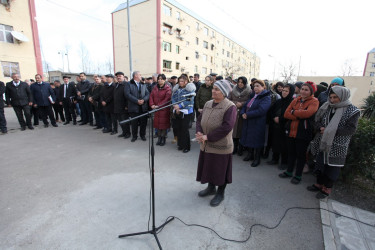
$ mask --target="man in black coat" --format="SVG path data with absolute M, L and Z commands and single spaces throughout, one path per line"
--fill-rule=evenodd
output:
M 94 75 L 94 83 L 89 92 L 89 101 L 92 105 L 93 110 L 96 123 L 95 126 L 97 126 L 93 129 L 98 129 L 105 128 L 106 126 L 106 120 L 105 115 L 103 111 L 103 107 L 100 100 L 100 94 L 102 87 L 103 89 L 103 84 L 100 76 L 98 75 Z
M 55 113 L 55 117 L 56 121 L 58 121 L 60 116 L 61 121 L 64 122 L 65 122 L 65 117 L 63 111 L 63 106 L 59 103 L 62 102 L 62 99 L 60 99 L 60 90 L 61 84 L 59 80 L 55 80 L 53 86 L 53 90 L 55 94 L 56 98 L 54 105 L 53 103 L 53 108 Z
M 121 122 L 121 121 L 129 119 L 128 104 L 125 94 L 125 84 L 126 84 L 123 72 L 117 72 L 115 75 L 117 79 L 118 82 L 115 88 L 114 93 L 114 112 L 116 120 L 116 122 Z M 123 137 L 126 139 L 130 137 L 131 136 L 130 129 L 130 125 L 131 124 L 127 123 L 121 126 L 122 130 L 122 133 L 117 137 Z
M 27 83 L 20 81 L 18 73 L 12 73 L 12 77 L 13 81 L 7 83 L 5 92 L 6 96 L 6 101 L 8 106 L 12 105 L 15 112 L 22 130 L 23 132 L 26 128 L 26 125 L 30 130 L 34 129 L 31 123 L 31 107 L 33 100 L 29 85 Z M 24 116 L 27 119 L 25 123 Z
M 0 129 L 3 134 L 7 133 L 6 121 L 4 113 L 4 104 L 3 95 L 5 92 L 5 86 L 4 82 L 0 81 Z
M 128 100 L 128 109 L 130 117 L 135 117 L 145 113 L 148 109 L 148 102 L 150 94 L 147 89 L 146 85 L 141 82 L 141 75 L 139 71 L 135 71 L 133 74 L 133 78 L 130 82 L 125 85 L 125 94 Z M 146 136 L 147 116 L 144 116 L 131 122 L 132 130 L 132 142 L 137 141 L 138 129 L 138 122 L 140 125 L 140 136 L 143 141 L 146 141 Z
M 82 71 L 79 75 L 80 80 L 77 85 L 77 94 L 79 101 L 81 112 L 82 122 L 78 125 L 84 125 L 88 123 L 92 126 L 93 126 L 93 122 L 92 107 L 91 103 L 88 100 L 88 93 L 92 85 L 87 79 L 86 81 L 86 74 Z
M 103 133 L 111 133 L 111 135 L 116 134 L 117 132 L 117 122 L 115 118 L 114 111 L 114 103 L 113 98 L 114 94 L 115 84 L 113 81 L 115 77 L 111 74 L 107 74 L 106 76 L 107 82 L 106 82 L 101 90 L 100 95 L 100 99 L 106 119 L 106 124 L 107 126 L 103 129 Z
M 75 108 L 77 93 L 76 87 L 74 82 L 69 82 L 71 77 L 67 76 L 63 76 L 63 83 L 60 87 L 59 94 L 59 105 L 63 107 L 65 114 L 65 120 L 66 118 L 64 125 L 66 125 L 73 121 L 73 125 L 77 124 L 76 118 L 76 113 Z
M 42 76 L 38 73 L 35 77 L 36 83 L 32 84 L 30 88 L 33 98 L 33 106 L 39 109 L 40 114 L 41 113 L 44 125 L 44 127 L 48 127 L 48 125 L 47 116 L 48 116 L 50 120 L 53 127 L 58 127 L 53 112 L 51 105 L 52 104 L 54 104 L 56 99 L 55 94 L 50 85 L 50 84 L 42 81 Z

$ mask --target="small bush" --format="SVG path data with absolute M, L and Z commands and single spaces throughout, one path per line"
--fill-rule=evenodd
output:
M 355 177 L 359 175 L 371 181 L 375 181 L 375 119 L 360 118 L 359 121 L 356 133 L 352 137 L 351 142 L 349 148 L 345 166 L 342 170 L 342 177 L 345 182 L 349 183 L 353 181 Z

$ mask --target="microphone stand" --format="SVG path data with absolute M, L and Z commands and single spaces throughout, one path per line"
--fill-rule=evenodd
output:
M 149 152 L 151 153 L 151 187 L 152 209 L 152 229 L 147 231 L 119 235 L 118 237 L 121 238 L 132 236 L 147 234 L 152 234 L 155 238 L 160 250 L 162 249 L 161 245 L 157 236 L 157 232 L 167 224 L 175 218 L 173 217 L 169 219 L 164 223 L 161 226 L 157 227 L 155 225 L 155 201 L 154 170 L 154 157 L 155 153 L 154 146 L 154 142 L 153 133 L 149 133 L 149 135 L 151 142 L 150 147 L 151 147 Z M 150 123 L 149 122 L 151 131 L 152 131 L 153 127 L 153 123 L 152 114 L 160 110 L 164 109 L 191 99 L 191 97 L 187 97 L 187 98 L 181 101 L 176 102 L 147 112 L 141 115 L 119 122 L 120 126 L 121 125 L 125 124 L 142 117 L 150 115 L 151 122 Z

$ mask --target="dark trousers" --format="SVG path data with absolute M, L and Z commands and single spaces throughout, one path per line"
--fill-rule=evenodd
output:
M 288 159 L 288 165 L 287 172 L 292 173 L 293 173 L 296 159 L 297 160 L 295 176 L 300 177 L 302 176 L 303 169 L 306 162 L 306 157 L 307 149 L 310 141 L 306 140 L 287 137 Z
M 56 124 L 56 122 L 51 105 L 49 106 L 40 106 L 38 107 L 40 114 L 41 112 L 43 122 L 45 125 L 48 124 L 47 116 L 48 116 L 51 122 L 51 124 Z
M 138 132 L 138 124 L 140 128 L 140 136 L 142 137 L 146 135 L 147 117 L 148 116 L 144 116 L 138 119 L 134 120 L 131 121 L 132 135 L 133 138 L 137 138 Z M 137 113 L 130 112 L 129 114 L 132 118 L 140 115 L 144 113 L 141 112 Z
M 58 103 L 54 103 L 56 104 L 53 104 L 53 108 L 55 115 L 55 119 L 58 120 L 59 120 L 59 115 L 61 119 L 64 123 L 65 121 L 65 119 L 63 111 L 63 106 Z
M 94 115 L 96 122 L 96 126 L 100 128 L 106 128 L 107 126 L 105 113 L 101 110 L 96 110 L 94 111 Z
M 66 121 L 76 121 L 76 115 L 75 108 L 75 104 L 71 102 L 69 98 L 67 98 L 63 100 L 63 107 L 65 114 Z
M 115 114 L 116 119 L 118 122 L 122 122 L 121 121 L 129 119 L 129 113 L 127 112 L 125 113 L 119 113 Z M 121 125 L 122 130 L 122 134 L 126 135 L 130 135 L 130 123 L 126 123 L 126 124 Z
M 4 113 L 4 107 L 0 107 L 0 128 L 1 132 L 7 132 L 7 129 L 6 124 L 7 126 L 6 119 Z
M 190 150 L 191 143 L 190 143 L 189 124 L 190 120 L 191 122 L 191 116 L 194 114 L 187 114 L 189 115 L 184 115 L 183 118 L 179 118 L 175 119 L 174 125 L 176 130 L 177 136 L 178 147 L 184 149 L 188 149 Z
M 13 106 L 13 108 L 15 112 L 20 125 L 21 125 L 21 127 L 31 126 L 31 108 L 29 105 L 26 105 L 22 106 Z M 24 117 L 24 115 L 26 119 L 26 123 Z
M 322 185 L 323 185 L 328 188 L 332 188 L 334 183 L 335 182 L 336 182 L 339 176 L 340 172 L 340 167 L 328 166 L 330 165 L 325 164 L 324 169 L 323 171 L 318 173 L 317 176 L 317 184 Z
M 106 123 L 107 127 L 106 125 L 107 130 L 112 131 L 117 131 L 117 121 L 114 113 L 107 113 L 106 111 L 105 115 L 106 119 Z
M 31 113 L 33 117 L 34 123 L 34 125 L 38 125 L 39 123 L 39 112 L 38 108 L 32 107 L 31 109 Z
M 92 108 L 92 104 L 87 100 L 82 100 L 84 101 L 80 101 L 81 116 L 83 124 L 84 123 L 88 123 L 88 122 L 92 123 L 93 121 Z

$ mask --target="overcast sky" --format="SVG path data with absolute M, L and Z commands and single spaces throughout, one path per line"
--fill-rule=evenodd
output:
M 347 60 L 353 67 L 356 75 L 362 75 L 365 63 L 367 52 L 375 47 L 374 16 L 375 0 L 359 0 L 355 1 L 343 0 L 318 0 L 314 1 L 296 0 L 230 0 L 176 0 L 183 5 L 223 30 L 234 39 L 258 55 L 261 60 L 260 78 L 272 79 L 275 68 L 275 79 L 279 78 L 282 65 L 296 64 L 297 68 L 300 62 L 300 75 L 334 76 L 342 74 L 342 67 Z M 91 67 L 95 70 L 101 67 L 103 73 L 107 72 L 106 62 L 112 58 L 112 39 L 111 12 L 125 0 L 36 0 L 37 15 L 38 25 L 43 57 L 55 69 L 62 69 L 62 57 L 57 52 L 69 50 L 70 71 L 81 71 L 79 52 L 82 43 L 87 49 L 91 58 Z M 64 57 L 64 69 L 68 70 L 66 57 Z

